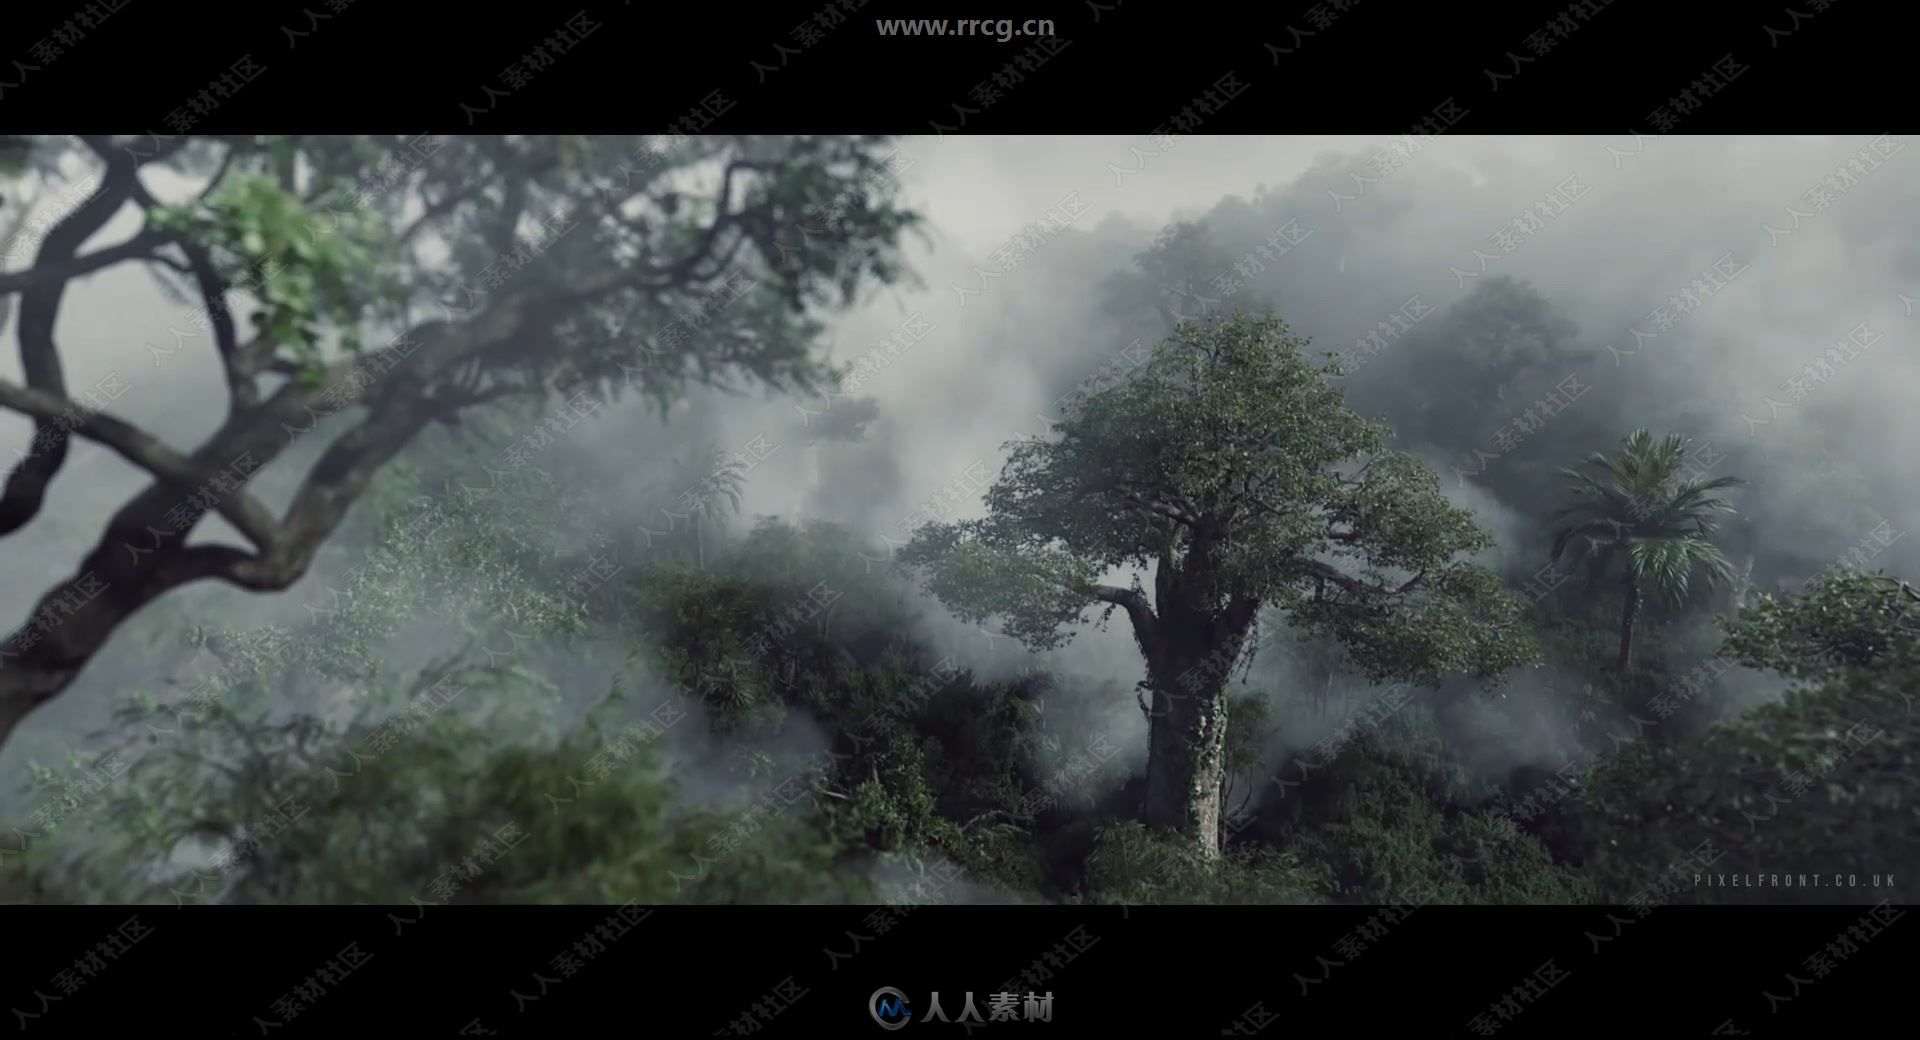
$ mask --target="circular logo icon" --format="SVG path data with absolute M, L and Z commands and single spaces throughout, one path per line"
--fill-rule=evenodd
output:
M 882 1028 L 890 1031 L 902 1028 L 911 1022 L 912 1011 L 908 1008 L 908 999 L 902 991 L 891 987 L 882 987 L 874 992 L 869 999 L 869 1011 L 876 1023 Z

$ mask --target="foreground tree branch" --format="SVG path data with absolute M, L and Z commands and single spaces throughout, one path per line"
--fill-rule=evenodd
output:
M 429 425 L 503 397 L 589 393 L 608 400 L 634 390 L 664 406 L 692 382 L 723 384 L 735 373 L 775 386 L 814 386 L 828 371 L 813 353 L 820 310 L 849 303 L 862 287 L 898 279 L 897 238 L 918 219 L 893 205 L 879 138 L 807 137 L 714 143 L 652 155 L 646 178 L 623 173 L 647 139 L 545 137 L 439 140 L 423 158 L 419 140 L 343 138 L 228 140 L 203 191 L 179 207 L 159 203 L 138 181 L 142 165 L 213 154 L 180 137 L 141 153 L 97 135 L 81 141 L 107 167 L 99 189 L 50 231 L 29 269 L 0 274 L 0 292 L 22 295 L 19 337 L 25 384 L 0 383 L 0 406 L 35 420 L 35 439 L 0 498 L 0 537 L 35 517 L 75 435 L 101 443 L 154 479 L 109 518 L 93 548 L 0 644 L 0 742 L 36 707 L 68 687 L 126 619 L 172 589 L 210 579 L 260 593 L 287 589 L 301 578 L 381 469 Z M 73 279 L 124 263 L 154 263 L 190 271 L 225 378 L 228 415 L 193 451 L 176 450 L 125 420 L 79 405 L 69 397 L 52 328 Z M 330 438 L 278 519 L 245 486 L 300 437 Z M 665 172 L 708 166 L 719 176 L 705 219 L 666 201 Z M 125 242 L 81 257 L 78 248 L 131 200 L 148 224 Z M 364 191 L 368 148 L 412 149 L 404 175 L 373 196 Z M 251 547 L 188 543 L 204 515 L 217 512 L 245 536 Z M 334 203 L 357 191 L 356 219 L 321 220 L 304 202 Z M 246 340 L 227 296 L 238 285 L 259 302 Z M 610 226 L 595 217 L 610 202 L 654 213 L 649 221 Z M 447 271 L 409 251 L 430 238 L 454 257 Z M 377 328 L 399 332 L 377 349 L 362 346 L 362 337 Z M 441 318 L 405 321 L 423 308 L 439 308 Z M 813 226 L 829 204 L 837 215 L 831 226 Z M 286 377 L 263 397 L 261 376 Z M 178 247 L 184 266 L 163 254 Z

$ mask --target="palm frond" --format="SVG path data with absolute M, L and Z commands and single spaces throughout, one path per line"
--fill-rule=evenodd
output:
M 1562 469 L 1572 501 L 1549 516 L 1549 524 L 1560 525 L 1553 544 L 1553 559 L 1560 559 L 1576 537 L 1590 539 L 1589 562 L 1596 577 L 1611 563 L 1620 544 L 1628 544 L 1632 574 L 1659 593 L 1678 602 L 1688 596 L 1696 570 L 1711 584 L 1733 580 L 1732 565 L 1710 539 L 1719 531 L 1719 516 L 1736 512 L 1720 492 L 1747 483 L 1735 477 L 1680 479 L 1689 458 L 1690 440 L 1676 433 L 1657 438 L 1646 429 L 1636 429 L 1623 438 L 1618 453 L 1591 452 L 1582 467 Z

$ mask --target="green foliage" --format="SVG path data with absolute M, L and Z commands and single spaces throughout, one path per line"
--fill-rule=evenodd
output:
M 338 331 L 340 345 L 351 354 L 360 352 L 362 320 L 371 315 L 392 317 L 401 292 L 381 260 L 386 236 L 383 222 L 369 211 L 330 212 L 323 218 L 271 177 L 234 173 L 209 196 L 186 205 L 154 208 L 148 219 L 156 229 L 174 232 L 207 248 L 226 283 L 246 289 L 261 307 L 249 318 L 260 331 L 310 367 L 319 361 L 326 334 Z
M 1592 874 L 1619 900 L 1658 880 L 1658 873 L 1684 861 L 1702 843 L 1721 854 L 1718 867 L 1729 872 L 1808 875 L 1894 873 L 1920 852 L 1920 806 L 1910 784 L 1917 761 L 1913 691 L 1920 690 L 1912 598 L 1905 586 L 1891 580 L 1842 572 L 1822 577 L 1796 598 L 1763 597 L 1728 625 L 1727 655 L 1802 681 L 1783 700 L 1760 707 L 1688 746 L 1634 744 L 1594 772 L 1585 807 Z M 1687 875 L 1678 897 L 1688 901 L 1857 901 L 1862 893 L 1847 888 L 1697 888 Z M 1908 886 L 1873 894 L 1899 903 L 1913 896 Z
M 1385 451 L 1388 429 L 1355 414 L 1302 353 L 1306 345 L 1276 318 L 1183 323 L 1128 380 L 1074 404 L 1049 437 L 1017 442 L 988 496 L 986 519 L 922 528 L 900 558 L 923 571 L 929 591 L 969 622 L 1000 617 L 1009 633 L 1039 648 L 1057 645 L 1093 602 L 1093 580 L 1114 568 L 1158 568 L 1156 582 L 1176 584 L 1194 608 L 1220 611 L 1231 598 L 1279 605 L 1305 625 L 1346 640 L 1373 675 L 1422 677 L 1458 669 L 1493 675 L 1535 653 L 1518 622 L 1522 607 L 1485 571 L 1453 559 L 1490 544 L 1469 513 L 1446 502 L 1431 471 L 1411 456 Z M 1407 639 L 1391 646 L 1378 638 L 1392 633 Z
M 1110 825 L 1099 832 L 1088 866 L 1088 903 L 1146 905 L 1187 903 L 1257 905 L 1318 903 L 1325 901 L 1325 884 L 1293 855 L 1269 851 L 1234 852 L 1218 859 L 1204 858 L 1192 843 L 1179 841 L 1132 822 Z
M 1623 451 L 1613 455 L 1595 452 L 1586 459 L 1587 469 L 1565 469 L 1574 502 L 1552 517 L 1563 524 L 1554 536 L 1553 557 L 1558 560 L 1575 540 L 1584 540 L 1592 574 L 1604 573 L 1624 548 L 1634 576 L 1658 593 L 1676 602 L 1687 598 L 1692 574 L 1701 573 L 1711 585 L 1733 581 L 1733 567 L 1711 539 L 1718 531 L 1719 515 L 1735 512 L 1719 492 L 1745 483 L 1733 476 L 1708 479 L 1686 476 L 1691 441 L 1675 433 L 1656 441 L 1647 430 L 1637 430 L 1623 439 Z
M 1793 596 L 1760 595 L 1732 621 L 1726 623 L 1726 655 L 1751 668 L 1775 670 L 1792 679 L 1821 680 L 1846 671 L 1910 668 L 1920 657 L 1920 596 L 1910 585 L 1888 577 L 1841 571 L 1822 575 Z
M 1292 845 L 1304 862 L 1325 874 L 1334 900 L 1355 903 L 1565 903 L 1586 901 L 1587 891 L 1581 878 L 1554 864 L 1546 846 L 1518 830 L 1511 820 L 1474 811 L 1467 803 L 1465 779 L 1430 732 L 1403 727 L 1392 733 L 1364 730 L 1344 744 L 1334 759 L 1313 772 L 1281 807 L 1292 815 L 1286 829 L 1300 835 Z

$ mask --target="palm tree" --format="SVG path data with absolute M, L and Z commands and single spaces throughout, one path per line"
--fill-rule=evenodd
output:
M 706 451 L 681 458 L 673 466 L 680 489 L 677 505 L 684 511 L 680 514 L 668 513 L 670 517 L 685 516 L 691 520 L 695 537 L 698 569 L 704 571 L 704 547 L 703 528 L 705 524 L 723 525 L 729 511 L 738 514 L 741 505 L 740 494 L 748 467 L 738 454 L 710 446 Z
M 1624 673 L 1631 663 L 1633 629 L 1645 584 L 1677 603 L 1686 597 L 1693 572 L 1702 571 L 1709 585 L 1734 580 L 1733 566 L 1712 540 L 1718 529 L 1717 514 L 1734 512 L 1718 492 L 1746 483 L 1738 478 L 1682 479 L 1690 441 L 1674 433 L 1657 441 L 1643 428 L 1623 438 L 1623 451 L 1613 455 L 1595 451 L 1580 468 L 1563 469 L 1576 502 L 1556 512 L 1549 520 L 1566 524 L 1557 531 L 1551 554 L 1557 563 L 1575 539 L 1585 538 L 1594 576 L 1626 557 L 1618 666 Z

